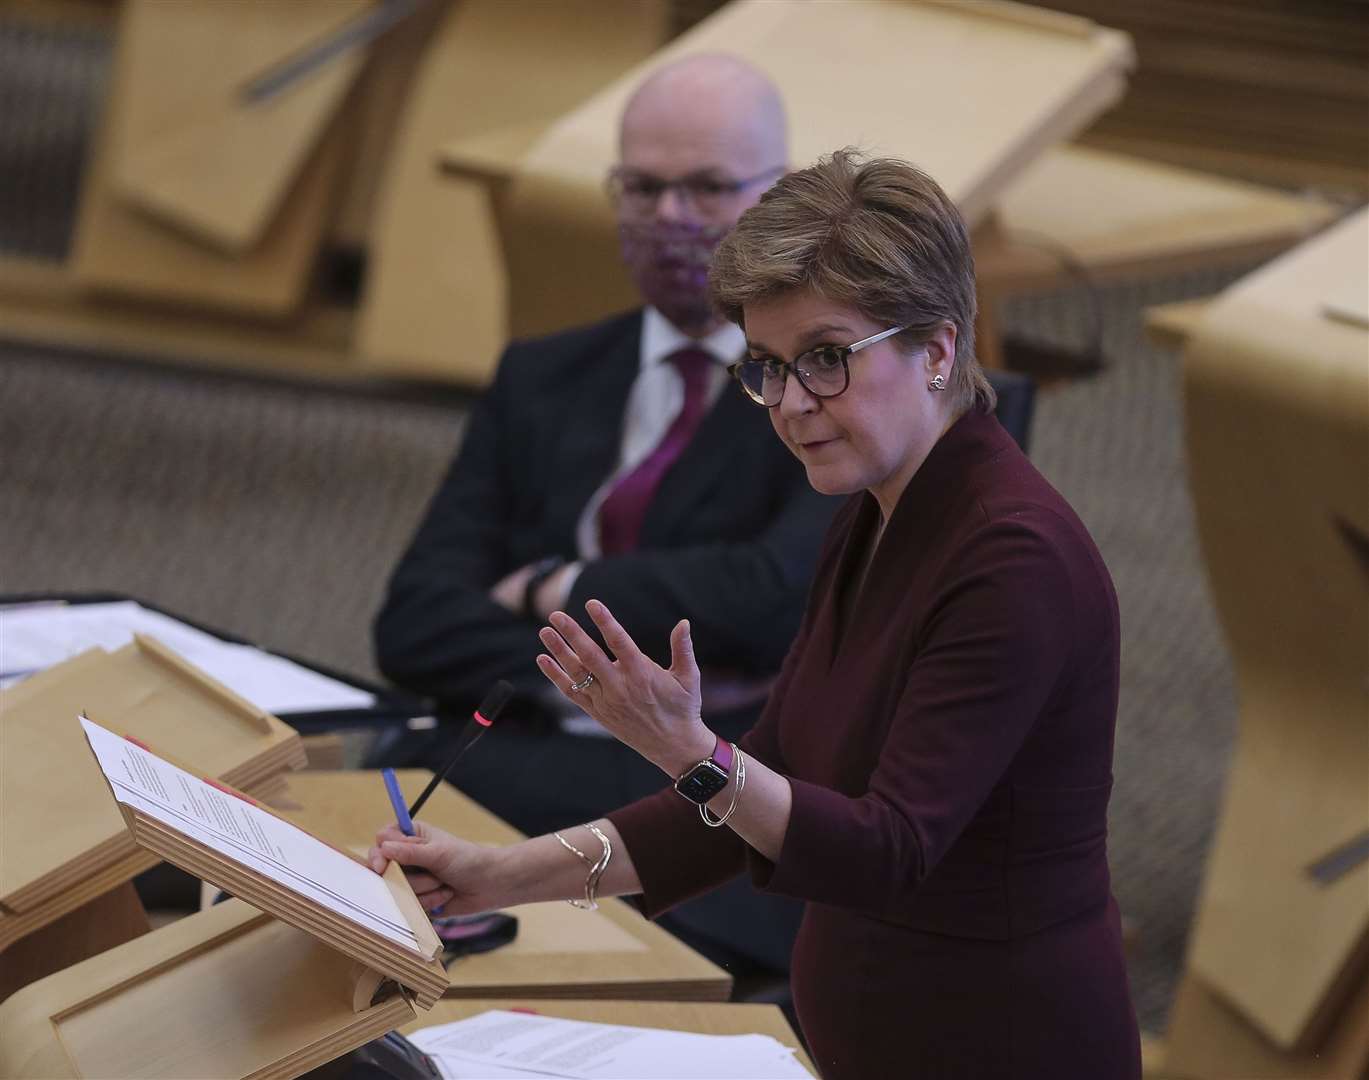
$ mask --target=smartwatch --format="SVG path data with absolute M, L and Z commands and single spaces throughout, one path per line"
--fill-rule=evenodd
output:
M 711 757 L 700 761 L 683 772 L 677 779 L 674 786 L 675 790 L 686 799 L 698 805 L 706 804 L 727 786 L 734 757 L 732 744 L 718 736 Z
M 539 618 L 535 605 L 536 594 L 543 584 L 566 563 L 565 557 L 558 555 L 551 555 L 543 558 L 534 563 L 523 593 L 523 614 L 535 620 Z

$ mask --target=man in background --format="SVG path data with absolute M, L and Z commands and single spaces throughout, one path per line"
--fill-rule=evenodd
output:
M 643 649 L 668 664 L 670 628 L 687 617 L 704 677 L 704 719 L 720 736 L 736 739 L 751 725 L 797 628 L 815 558 L 836 503 L 811 491 L 802 468 L 775 437 L 767 417 L 732 387 L 726 370 L 746 349 L 741 329 L 722 320 L 707 300 L 707 267 L 718 240 L 787 167 L 785 111 L 776 89 L 763 74 L 734 57 L 699 54 L 658 70 L 637 89 L 622 115 L 619 163 L 608 177 L 625 261 L 645 306 L 599 323 L 508 347 L 489 392 L 476 404 L 459 453 L 392 579 L 374 630 L 379 667 L 396 684 L 437 700 L 443 713 L 462 723 L 497 678 L 511 681 L 520 695 L 505 719 L 463 761 L 451 778 L 465 792 L 525 833 L 537 834 L 590 820 L 671 780 L 563 703 L 535 666 L 539 630 L 552 610 L 563 609 L 592 630 L 583 606 L 590 597 L 604 602 Z M 740 887 L 678 908 L 671 927 L 721 960 L 785 970 L 799 906 Z M 456 724 L 423 745 L 402 745 L 383 760 L 442 768 Z

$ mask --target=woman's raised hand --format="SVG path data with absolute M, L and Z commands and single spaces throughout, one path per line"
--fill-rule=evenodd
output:
M 590 600 L 585 607 L 616 659 L 611 659 L 577 623 L 563 612 L 554 612 L 539 637 L 549 653 L 537 656 L 539 670 L 569 699 L 620 740 L 673 776 L 712 752 L 715 739 L 701 720 L 700 674 L 693 650 L 688 621 L 681 620 L 671 632 L 671 667 L 663 668 L 645 656 L 601 601 Z

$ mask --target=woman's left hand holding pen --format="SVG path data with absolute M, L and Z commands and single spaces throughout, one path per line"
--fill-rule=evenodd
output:
M 375 872 L 383 874 L 390 861 L 398 862 L 404 867 L 408 881 L 424 909 L 429 912 L 456 915 L 488 910 L 495 906 L 479 885 L 491 879 L 492 855 L 497 849 L 473 844 L 420 821 L 414 823 L 415 835 L 407 835 L 396 825 L 388 825 L 377 834 L 376 845 L 368 852 L 368 863 Z

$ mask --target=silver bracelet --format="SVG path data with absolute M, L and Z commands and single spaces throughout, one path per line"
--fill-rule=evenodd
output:
M 698 807 L 700 815 L 705 824 L 713 829 L 725 825 L 737 808 L 745 784 L 746 774 L 744 755 L 736 744 L 732 744 L 737 770 L 731 801 L 725 813 L 721 817 L 713 818 L 705 805 L 701 803 Z
M 584 826 L 599 839 L 602 849 L 601 857 L 594 862 L 583 852 L 568 841 L 558 832 L 552 832 L 553 837 L 567 850 L 583 861 L 589 868 L 584 888 L 585 892 L 585 900 L 569 899 L 565 902 L 581 910 L 597 910 L 598 904 L 596 898 L 599 881 L 607 867 L 612 855 L 612 846 L 607 836 L 595 825 L 588 823 Z
M 586 900 L 589 906 L 589 911 L 597 909 L 597 893 L 600 881 L 610 862 L 613 852 L 611 841 L 603 831 L 593 824 L 587 822 L 585 826 L 598 838 L 602 847 L 602 855 L 600 860 L 591 870 L 586 883 Z

